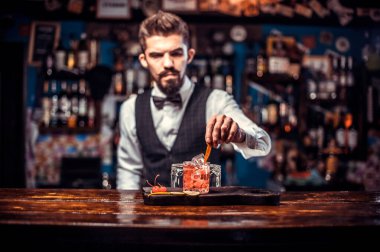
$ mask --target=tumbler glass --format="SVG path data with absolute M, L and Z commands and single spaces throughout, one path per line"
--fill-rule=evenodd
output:
M 171 187 L 174 188 L 182 188 L 183 186 L 183 163 L 175 163 L 171 165 Z M 220 187 L 221 185 L 221 166 L 217 164 L 210 164 L 210 183 L 209 187 Z
M 190 161 L 184 161 L 183 164 L 183 191 L 186 192 L 198 192 L 202 194 L 208 193 L 209 191 L 210 179 L 210 167 L 209 163 L 203 164 L 197 163 Z

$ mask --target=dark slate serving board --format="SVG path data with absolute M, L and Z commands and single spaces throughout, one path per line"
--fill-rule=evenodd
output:
M 237 186 L 228 186 L 224 187 L 211 187 L 208 194 L 202 194 L 194 196 L 179 194 L 181 195 L 174 194 L 166 195 L 150 195 L 151 187 L 143 187 L 143 194 L 144 204 L 149 205 L 197 205 L 201 206 L 206 205 L 279 205 L 280 201 L 280 193 L 251 187 Z M 168 192 L 182 192 L 182 188 L 168 188 Z

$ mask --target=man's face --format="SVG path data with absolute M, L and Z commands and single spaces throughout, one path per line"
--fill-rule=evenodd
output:
M 191 62 L 195 53 L 195 49 L 188 49 L 187 45 L 184 43 L 181 35 L 173 34 L 168 36 L 162 36 L 156 35 L 146 39 L 146 49 L 144 53 L 140 54 L 139 59 L 144 68 L 148 68 L 149 71 L 160 90 L 169 96 L 178 92 L 182 85 L 187 65 Z

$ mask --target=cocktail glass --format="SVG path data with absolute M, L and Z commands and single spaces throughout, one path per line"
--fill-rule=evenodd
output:
M 183 190 L 185 193 L 188 192 L 198 192 L 201 194 L 205 194 L 209 192 L 210 178 L 210 167 L 209 163 L 204 164 L 192 162 L 193 161 L 184 161 L 183 164 Z

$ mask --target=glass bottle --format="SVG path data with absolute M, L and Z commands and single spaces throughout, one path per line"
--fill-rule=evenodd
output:
M 68 120 L 70 113 L 70 102 L 68 98 L 67 87 L 67 82 L 63 80 L 62 82 L 61 80 L 61 89 L 59 95 L 59 116 L 60 126 L 66 128 L 67 126 Z
M 82 33 L 79 41 L 77 53 L 77 66 L 79 70 L 79 71 L 83 73 L 87 68 L 87 66 L 89 62 L 89 50 L 87 44 L 87 37 L 86 33 Z
M 69 96 L 70 98 L 70 102 L 71 106 L 70 115 L 68 121 L 68 128 L 76 128 L 77 126 L 77 122 L 79 110 L 79 102 L 78 85 L 77 81 L 73 81 L 71 84 L 71 91 Z
M 54 54 L 52 51 L 48 50 L 45 55 L 43 63 L 44 78 L 47 79 L 52 79 L 54 75 L 56 70 L 55 67 L 55 59 Z
M 78 127 L 83 128 L 87 126 L 88 114 L 88 99 L 86 91 L 87 89 L 86 85 L 86 81 L 83 79 L 82 78 L 79 82 L 79 92 L 78 111 L 78 122 L 77 120 Z
M 263 48 L 260 48 L 260 50 L 256 58 L 256 73 L 257 77 L 263 77 L 267 70 L 267 61 L 265 52 Z
M 43 84 L 43 90 L 41 102 L 42 106 L 42 117 L 41 126 L 43 127 L 47 127 L 49 126 L 50 116 L 50 111 L 51 101 L 49 91 L 49 81 L 47 80 L 45 80 Z
M 66 50 L 64 47 L 62 39 L 60 39 L 59 44 L 55 51 L 55 67 L 58 72 L 64 70 L 66 67 L 66 61 L 67 63 L 66 54 Z
M 70 34 L 70 44 L 69 48 L 67 52 L 67 56 L 66 61 L 67 59 L 66 65 L 68 70 L 73 70 L 77 64 L 76 60 L 76 56 L 77 42 L 74 38 L 74 35 L 72 34 Z
M 50 117 L 50 121 L 49 126 L 52 128 L 57 128 L 59 125 L 59 118 L 58 114 L 59 106 L 58 91 L 57 86 L 57 82 L 56 80 L 52 80 L 51 83 L 51 102 Z

